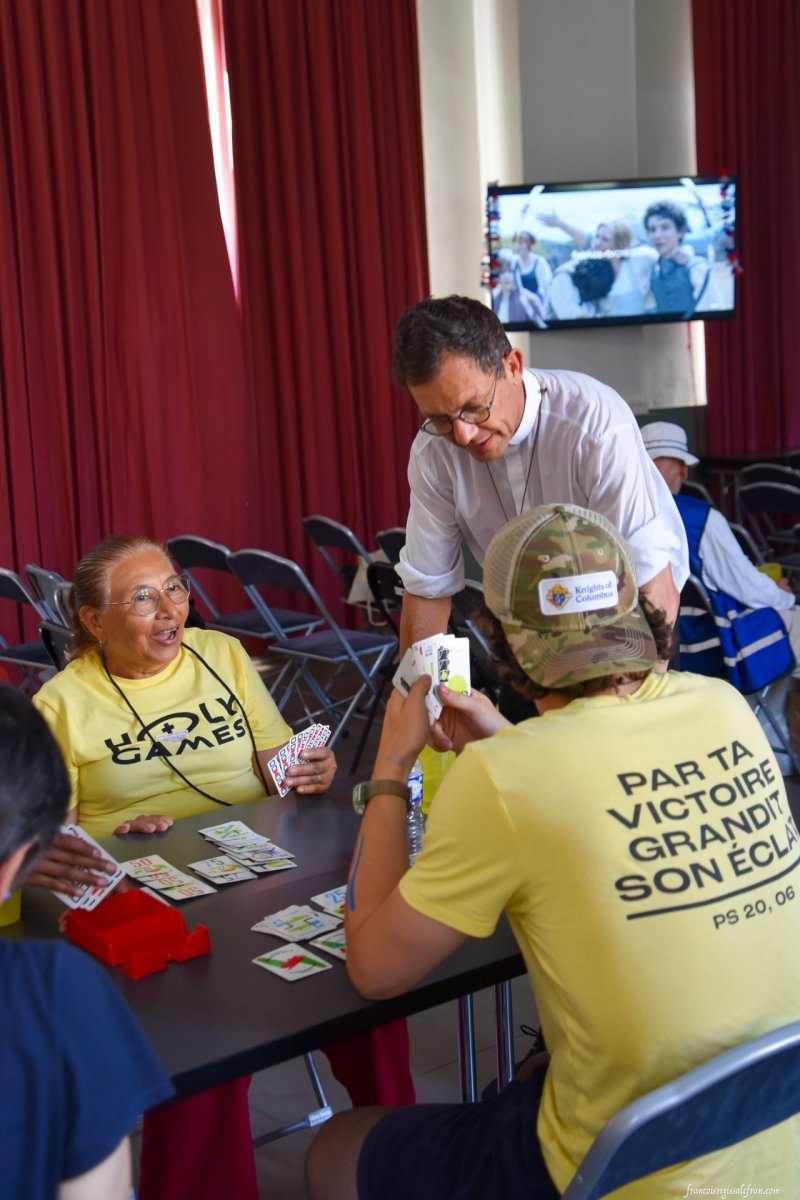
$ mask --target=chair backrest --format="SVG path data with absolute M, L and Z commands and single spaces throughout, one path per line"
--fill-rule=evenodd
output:
M 716 507 L 715 503 L 706 487 L 697 481 L 687 479 L 681 484 L 681 493 L 703 500 L 713 507 Z
M 48 619 L 57 623 L 62 623 L 57 600 L 59 589 L 63 587 L 66 583 L 62 575 L 57 572 L 49 570 L 35 564 L 26 564 L 25 571 L 32 591 L 45 609 Z
M 671 1082 L 635 1100 L 611 1118 L 597 1136 L 561 1200 L 597 1200 L 624 1185 L 671 1166 L 720 1150 L 758 1134 L 800 1112 L 800 1021 L 726 1051 Z
M 758 566 L 765 561 L 765 557 L 763 553 L 756 543 L 750 532 L 743 526 L 739 524 L 731 522 L 730 527 L 741 549 L 754 565 Z
M 343 585 L 347 594 L 352 584 L 360 560 L 366 568 L 371 560 L 371 556 L 353 532 L 346 526 L 322 515 L 312 515 L 303 519 L 303 526 L 306 533 L 313 542 L 328 565 Z M 343 557 L 340 562 L 330 553 L 331 549 L 339 552 Z
M 765 482 L 751 483 L 740 487 L 738 493 L 739 502 L 746 512 L 756 514 L 800 515 L 800 475 L 796 475 L 797 482 L 794 486 L 786 483 Z
M 800 487 L 800 471 L 788 466 L 764 462 L 750 465 L 740 469 L 738 473 L 738 481 L 739 487 L 757 483 L 766 482 L 785 484 L 791 486 Z
M 197 568 L 231 574 L 228 562 L 230 550 L 224 545 L 199 536 L 189 535 L 181 535 L 167 540 L 167 549 L 179 568 L 189 576 L 192 588 L 200 598 L 214 619 L 221 614 L 193 572 Z
M 244 589 L 254 606 L 274 631 L 276 638 L 285 639 L 286 634 L 260 589 L 280 590 L 298 593 L 306 597 L 317 610 L 331 628 L 338 631 L 338 627 L 311 583 L 297 564 L 267 551 L 258 549 L 244 549 L 229 555 L 229 569 Z
M 400 553 L 406 541 L 406 527 L 393 527 L 377 532 L 375 541 L 378 547 L 386 556 L 389 562 L 393 566 L 399 561 Z
M 498 698 L 502 681 L 497 671 L 492 651 L 477 622 L 478 615 L 483 608 L 483 590 L 479 584 L 467 578 L 463 590 L 451 597 L 450 630 L 457 636 L 467 637 L 470 642 L 470 648 L 472 683 L 494 699 Z
M 41 618 L 46 619 L 47 614 L 42 603 L 27 586 L 19 575 L 11 569 L 0 568 L 0 599 L 8 600 L 17 604 L 28 605 L 34 608 Z
M 66 626 L 70 626 L 73 612 L 72 605 L 70 599 L 72 588 L 72 584 L 66 581 L 56 586 L 54 591 L 53 600 L 58 622 Z
M 370 563 L 367 569 L 367 579 L 376 607 L 394 633 L 399 637 L 398 615 L 400 611 L 404 589 L 402 581 L 391 563 L 377 561 Z
M 74 648 L 74 636 L 71 630 L 58 622 L 46 621 L 40 624 L 39 629 L 40 638 L 50 658 L 57 670 L 63 670 L 67 664 Z

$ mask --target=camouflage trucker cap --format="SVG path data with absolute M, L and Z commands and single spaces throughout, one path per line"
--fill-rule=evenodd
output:
M 603 675 L 650 670 L 657 659 L 656 645 L 643 611 L 638 603 L 638 590 L 630 552 L 616 528 L 601 515 L 571 504 L 537 506 L 512 520 L 494 536 L 487 550 L 484 566 L 484 597 L 487 605 L 501 623 L 514 656 L 530 678 L 543 687 L 560 688 Z

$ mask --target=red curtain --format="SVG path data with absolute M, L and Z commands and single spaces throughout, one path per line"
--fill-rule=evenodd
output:
M 319 512 L 348 524 L 369 545 L 378 528 L 405 523 L 408 505 L 407 452 L 417 426 L 413 406 L 389 382 L 393 329 L 403 308 L 428 294 L 415 0 L 225 0 L 224 13 L 232 114 L 240 242 L 241 301 L 246 357 L 255 405 L 253 428 L 259 447 L 259 483 L 265 509 L 265 544 L 307 564 L 321 585 L 326 572 L 302 533 L 301 517 Z
M 108 532 L 140 531 L 159 537 L 191 531 L 240 544 L 250 540 L 257 497 L 246 423 L 247 395 L 239 322 L 216 196 L 194 0 L 0 0 L 0 374 L 2 497 L 8 518 L 0 524 L 0 565 L 18 568 L 31 559 L 69 575 L 79 555 Z
M 709 452 L 720 454 L 798 447 L 800 443 L 800 237 L 800 143 L 797 136 L 800 117 L 800 8 L 794 0 L 693 0 L 693 21 L 698 171 L 715 174 L 726 168 L 738 177 L 739 226 L 736 238 L 744 272 L 739 281 L 738 312 L 733 322 L 706 323 Z

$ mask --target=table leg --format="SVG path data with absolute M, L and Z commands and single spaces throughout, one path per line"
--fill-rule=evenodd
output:
M 510 980 L 495 985 L 496 1036 L 498 1092 L 512 1080 L 514 1069 L 513 1028 L 513 1019 L 511 985 Z
M 477 1098 L 477 1082 L 475 1052 L 474 1019 L 474 1005 L 472 994 L 458 998 L 458 1035 L 459 1069 L 462 1103 L 475 1102 Z

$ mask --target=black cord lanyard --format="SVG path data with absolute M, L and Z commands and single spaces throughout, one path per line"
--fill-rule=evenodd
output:
M 200 654 L 185 642 L 181 645 L 203 664 L 210 673 L 225 690 L 242 715 L 248 731 L 253 749 L 258 774 L 267 795 L 269 791 L 259 758 L 254 736 L 245 708 L 228 684 Z M 140 726 L 142 732 L 148 736 L 154 747 L 161 749 L 149 728 L 145 727 L 143 720 L 125 693 L 111 674 L 106 663 L 104 653 L 100 649 L 100 657 L 106 676 Z M 158 757 L 191 789 L 216 804 L 229 807 L 233 806 L 232 802 L 221 800 L 208 793 L 188 779 L 173 762 L 171 757 L 159 753 Z

